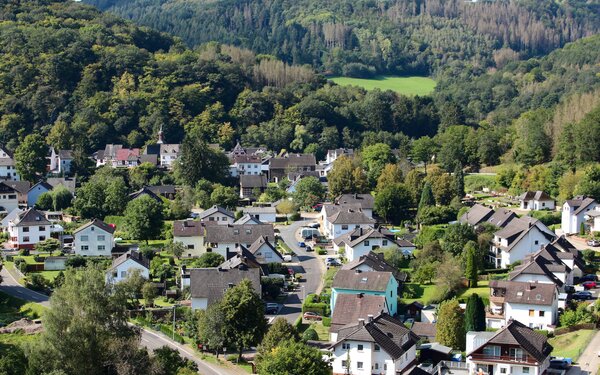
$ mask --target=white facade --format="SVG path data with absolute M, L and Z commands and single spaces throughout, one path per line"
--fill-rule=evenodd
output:
M 395 375 L 402 371 L 416 359 L 416 346 L 414 345 L 407 350 L 401 357 L 395 360 L 387 353 L 375 343 L 359 341 L 344 340 L 334 346 L 332 353 L 332 360 L 333 374 L 348 374 L 348 365 L 352 374 L 366 374 L 364 375 L 376 374 Z
M 373 224 L 369 223 L 347 224 L 336 224 L 326 221 L 328 222 L 324 222 L 324 230 L 323 232 L 326 237 L 330 239 L 333 239 L 359 228 L 366 229 L 372 228 Z
M 173 242 L 176 243 L 178 242 L 182 243 L 185 249 L 183 255 L 185 257 L 198 257 L 204 254 L 206 251 L 204 244 L 204 236 L 173 236 Z
M 505 268 L 517 261 L 522 261 L 526 255 L 534 253 L 540 249 L 543 246 L 551 242 L 551 239 L 548 239 L 536 225 L 530 228 L 524 236 L 520 238 L 516 244 L 511 244 L 512 248 L 508 249 L 509 244 L 506 238 L 501 238 L 496 235 L 494 236 L 494 240 L 491 248 L 492 252 L 495 256 L 494 262 L 496 263 L 496 267 Z
M 17 192 L 13 190 L 12 192 L 8 192 L 0 193 L 0 211 L 7 214 L 13 211 L 18 208 L 18 196 Z
M 256 258 L 259 264 L 279 263 L 283 263 L 283 258 L 266 243 L 263 243 L 257 250 L 252 253 Z
M 576 214 L 579 208 L 580 207 L 571 207 L 568 202 L 563 203 L 561 218 L 561 228 L 564 234 L 576 234 L 580 232 L 582 222 L 585 223 L 585 216 L 590 210 L 594 210 L 598 207 L 598 203 L 594 201 L 585 208 Z
M 542 363 L 537 365 L 533 364 L 524 364 L 500 363 L 493 361 L 488 362 L 482 361 L 473 361 L 468 356 L 466 361 L 470 374 L 477 374 L 481 368 L 486 375 L 540 375 L 544 374 L 549 365 L 550 361 L 549 357 Z M 491 372 L 487 371 L 490 367 L 487 366 L 491 366 L 492 370 Z
M 522 200 L 520 203 L 520 209 L 525 210 L 554 210 L 555 208 L 555 201 L 553 200 L 539 200 L 532 199 L 528 200 Z
M 92 225 L 74 233 L 74 250 L 77 255 L 86 256 L 111 256 L 111 252 L 114 246 L 114 239 L 113 234 L 106 231 L 94 225 Z
M 9 241 L 9 246 L 12 248 L 33 248 L 38 243 L 50 238 L 51 230 L 51 224 L 21 226 L 15 225 L 11 222 L 9 225 L 8 230 L 10 238 Z
M 128 259 L 117 266 L 110 269 L 106 272 L 106 282 L 112 284 L 120 282 L 126 279 L 129 274 L 135 269 L 139 269 L 141 272 L 141 276 L 149 280 L 149 272 L 148 268 L 143 266 L 134 260 L 132 259 Z
M 525 282 L 537 282 L 547 284 L 554 284 L 554 281 L 546 275 L 522 273 L 515 277 L 509 280 L 512 281 Z M 573 285 L 573 277 L 572 272 L 553 272 L 553 275 L 557 277 L 564 285 Z
M 219 225 L 228 225 L 233 224 L 234 220 L 234 217 L 225 214 L 217 211 L 200 219 L 201 223 L 211 223 L 209 224 L 215 223 Z
M 242 209 L 243 212 L 264 223 L 276 223 L 276 217 L 277 215 L 275 207 L 247 207 Z
M 558 315 L 558 298 L 554 298 L 552 305 L 543 305 L 521 304 L 505 302 L 505 323 L 512 318 L 529 327 L 533 329 L 548 330 L 552 331 L 557 321 Z
M 20 178 L 17 172 L 14 160 L 11 155 L 8 154 L 5 149 L 0 147 L 0 179 L 4 180 L 19 181 Z
M 363 240 L 359 243 L 354 245 L 353 247 L 349 244 L 345 243 L 344 250 L 345 258 L 350 262 L 362 256 L 367 254 L 371 251 L 381 248 L 393 248 L 397 249 L 399 248 L 395 242 L 387 238 L 371 238 Z

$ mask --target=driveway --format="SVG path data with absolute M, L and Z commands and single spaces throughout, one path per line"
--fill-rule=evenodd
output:
M 600 331 L 595 334 L 595 335 L 579 358 L 577 365 L 572 366 L 567 373 L 567 375 L 584 375 L 582 374 L 590 375 L 596 375 L 600 367 L 600 359 L 599 355 L 600 351 Z
M 298 246 L 298 242 L 302 239 L 298 235 L 301 228 L 316 221 L 312 219 L 304 219 L 287 226 L 277 226 L 280 232 L 281 238 L 297 256 L 298 260 L 297 264 L 291 268 L 294 268 L 303 275 L 303 281 L 299 290 L 294 293 L 289 294 L 282 308 L 277 316 L 284 317 L 288 322 L 293 323 L 301 313 L 302 307 L 302 299 L 307 295 L 313 293 L 320 292 L 325 271 L 324 261 L 314 252 L 306 252 L 305 249 Z

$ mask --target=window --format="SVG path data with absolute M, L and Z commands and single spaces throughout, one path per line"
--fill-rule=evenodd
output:
M 374 367 L 376 370 L 379 369 L 379 365 L 380 364 L 376 363 L 375 362 Z
M 98 245 L 97 249 L 99 250 L 97 251 L 103 251 L 105 250 L 105 246 L 103 245 Z
M 103 235 L 98 235 L 97 237 L 97 241 L 105 241 L 105 236 Z
M 539 243 L 538 239 L 537 241 L 536 239 L 534 242 L 535 245 L 538 245 Z
M 23 242 L 29 242 L 30 240 L 28 236 L 24 236 L 23 238 Z
M 85 251 L 89 250 L 89 246 L 85 245 L 83 245 L 82 247 L 81 245 L 81 250 L 84 251 Z
M 214 221 L 214 217 L 209 217 L 209 221 Z
M 382 246 L 387 246 L 388 244 L 388 240 L 383 240 L 382 242 Z
M 534 317 L 535 310 L 529 310 L 529 315 L 530 317 Z
M 507 373 L 506 369 L 507 370 L 505 367 L 501 367 L 500 369 L 500 373 L 502 374 L 506 374 Z
M 364 345 L 361 344 L 357 345 L 357 350 L 360 352 L 364 351 L 363 350 L 363 346 Z
M 367 240 L 365 240 L 364 243 L 365 246 L 369 246 L 369 241 Z
M 363 369 L 363 362 L 357 362 L 357 369 Z
M 45 231 L 45 226 L 39 226 L 39 230 L 41 231 Z
M 87 242 L 89 239 L 87 235 L 82 235 L 81 237 L 81 241 L 83 242 Z
M 545 311 L 539 311 L 539 317 L 544 317 L 545 315 Z
M 347 368 L 347 362 L 346 360 L 342 360 L 342 368 Z
M 374 351 L 380 351 L 380 346 L 376 344 L 374 346 Z
M 348 229 L 348 225 L 342 225 L 342 230 L 347 230 Z
M 350 348 L 350 344 L 348 343 L 342 343 L 342 349 L 345 350 L 349 350 Z
M 193 244 L 188 244 L 187 247 L 187 249 L 194 249 L 195 248 Z
M 523 350 L 520 348 L 510 348 L 509 351 L 509 355 L 511 359 L 518 360 L 524 360 L 525 358 L 525 356 Z
M 387 371 L 387 364 L 384 363 L 383 370 L 386 371 Z
M 500 347 L 498 346 L 490 345 L 483 348 L 483 355 L 488 356 L 500 356 Z
M 529 374 L 529 367 L 523 367 L 522 369 L 522 373 L 525 374 Z
M 43 241 L 46 240 L 46 236 L 39 236 L 39 241 Z
M 126 278 L 127 275 L 127 271 L 121 271 L 121 278 Z
M 23 227 L 23 232 L 29 232 L 29 227 Z

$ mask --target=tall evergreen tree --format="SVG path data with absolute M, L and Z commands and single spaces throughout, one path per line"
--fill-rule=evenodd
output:
M 477 250 L 477 244 L 473 241 L 469 241 L 465 246 L 464 250 L 466 259 L 465 276 L 469 283 L 469 287 L 477 287 L 478 271 L 478 262 L 476 258 Z
M 435 200 L 434 198 L 431 184 L 428 181 L 424 184 L 419 203 L 418 208 L 419 212 L 422 208 L 429 206 L 434 206 L 435 204 Z
M 461 199 L 465 196 L 465 192 L 464 173 L 461 165 L 459 164 L 458 163 L 454 171 L 454 184 L 456 196 L 457 197 Z
M 485 306 L 483 301 L 477 293 L 473 293 L 467 301 L 465 315 L 465 332 L 474 331 L 485 331 L 486 327 L 485 316 Z

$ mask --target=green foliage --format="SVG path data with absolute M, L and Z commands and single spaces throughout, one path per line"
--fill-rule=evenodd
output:
M 145 302 L 146 307 L 151 307 L 154 305 L 154 301 L 158 295 L 158 293 L 157 289 L 154 284 L 150 282 L 147 282 L 143 284 L 141 291 L 143 297 Z
M 580 303 L 576 305 L 575 309 L 567 309 L 560 317 L 560 326 L 568 327 L 576 324 L 587 323 L 593 323 L 595 320 L 594 316 L 591 311 L 587 308 L 588 304 L 584 303 Z
M 434 200 L 431 184 L 427 181 L 424 185 L 422 190 L 418 207 L 418 212 L 420 213 L 427 207 L 435 206 L 435 198 Z
M 257 350 L 258 362 L 260 363 L 262 357 L 284 342 L 290 340 L 296 342 L 300 340 L 298 332 L 294 326 L 289 323 L 283 318 L 280 317 L 275 319 L 269 328 Z
M 212 252 L 208 252 L 203 254 L 197 259 L 193 261 L 192 265 L 196 268 L 206 268 L 217 267 L 222 264 L 225 260 L 223 256 L 217 253 Z
M 37 178 L 45 172 L 47 163 L 46 158 L 48 154 L 48 148 L 42 136 L 38 134 L 29 134 L 24 139 L 22 143 L 17 148 L 14 155 L 15 159 L 15 167 L 21 179 L 34 183 L 37 182 Z
M 135 239 L 144 240 L 148 243 L 148 240 L 157 238 L 161 232 L 163 216 L 162 208 L 162 204 L 147 195 L 145 195 L 133 200 L 128 203 L 124 213 L 125 219 L 125 226 L 130 236 Z
M 261 278 L 262 292 L 264 297 L 268 300 L 276 300 L 281 293 L 281 291 L 284 286 L 284 280 L 280 279 L 276 279 L 267 277 Z
M 318 333 L 311 327 L 309 327 L 302 335 L 302 339 L 305 341 L 310 341 L 308 340 L 315 341 L 319 339 Z
M 361 154 L 363 166 L 366 171 L 370 186 L 375 186 L 376 183 L 386 165 L 395 162 L 395 157 L 389 145 L 381 143 L 377 143 L 366 147 L 362 150 Z
M 166 375 L 180 375 L 180 369 L 186 369 L 193 370 L 194 372 L 198 372 L 197 366 L 194 362 L 180 356 L 177 350 L 171 348 L 166 345 L 153 350 L 153 357 L 154 369 L 157 374 Z
M 41 252 L 47 252 L 51 255 L 52 253 L 60 250 L 61 248 L 61 243 L 57 239 L 51 238 L 49 238 L 45 240 L 36 244 L 35 246 L 35 250 Z
M 317 177 L 308 176 L 303 178 L 297 182 L 293 196 L 292 194 L 293 200 L 296 206 L 302 208 L 307 209 L 324 200 L 326 192 L 326 190 Z
M 126 184 L 124 179 L 118 171 L 105 167 L 97 170 L 87 183 L 84 183 L 76 192 L 77 197 L 73 202 L 73 208 L 76 213 L 84 218 L 103 218 L 108 215 L 120 215 L 126 206 L 128 201 L 128 193 Z
M 473 228 L 467 224 L 456 223 L 448 226 L 444 235 L 442 243 L 442 247 L 445 251 L 450 253 L 455 256 L 460 255 L 465 247 L 469 241 L 477 241 L 477 236 Z
M 334 161 L 332 169 L 328 175 L 328 185 L 330 196 L 334 198 L 342 194 L 349 193 L 364 193 L 368 192 L 368 180 L 366 175 L 360 166 L 356 165 L 353 160 L 345 156 L 341 156 Z
M 206 311 L 202 312 L 198 321 L 198 337 L 202 344 L 210 350 L 214 351 L 217 356 L 226 343 L 225 333 L 224 331 L 226 323 L 225 318 L 225 314 L 219 303 L 215 303 L 208 307 Z
M 239 193 L 234 187 L 228 187 L 218 184 L 213 187 L 213 190 L 210 196 L 211 202 L 216 205 L 230 209 L 232 209 L 236 207 L 239 200 Z
M 40 194 L 36 202 L 35 203 L 35 208 L 39 210 L 48 210 L 52 209 L 53 201 L 51 192 L 45 192 L 41 194 Z
M 467 302 L 465 314 L 465 332 L 474 331 L 485 331 L 486 327 L 485 312 L 485 306 L 483 301 L 478 294 L 474 293 L 468 298 Z
M 311 347 L 302 342 L 294 341 L 287 341 L 281 343 L 275 348 L 263 356 L 258 366 L 258 373 L 268 375 L 284 375 L 303 374 L 326 375 L 330 373 L 330 369 L 328 363 L 323 360 L 321 352 L 316 348 Z
M 465 325 L 463 317 L 463 312 L 459 305 L 458 300 L 454 299 L 442 302 L 439 306 L 437 318 L 437 322 L 436 341 L 443 345 L 453 348 L 464 349 L 465 345 Z
M 468 241 L 464 248 L 464 251 L 466 259 L 465 274 L 466 279 L 469 281 L 469 287 L 477 287 L 478 273 L 478 265 L 479 263 L 477 259 L 477 243 L 473 241 Z
M 600 165 L 592 165 L 586 169 L 582 178 L 577 186 L 577 194 L 587 196 L 595 199 L 600 201 Z
M 457 211 L 453 208 L 448 206 L 425 206 L 424 208 L 418 211 L 417 219 L 421 225 L 430 225 L 445 224 L 451 221 L 455 220 Z
M 409 210 L 412 206 L 412 200 L 408 188 L 403 184 L 393 184 L 385 187 L 376 194 L 375 201 L 375 210 L 386 222 L 390 222 L 394 224 L 399 224 L 401 220 L 405 219 L 409 217 Z

